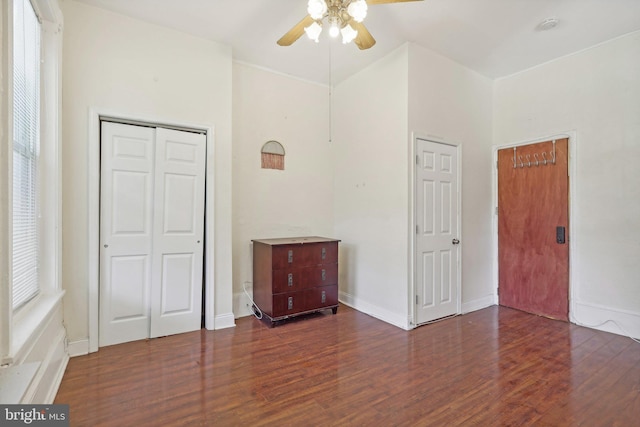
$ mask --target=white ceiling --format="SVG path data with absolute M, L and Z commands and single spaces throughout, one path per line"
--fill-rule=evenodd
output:
M 640 0 L 428 0 L 404 3 L 371 6 L 364 23 L 377 41 L 373 48 L 361 52 L 354 44 L 342 45 L 340 41 L 321 37 L 320 43 L 316 44 L 304 36 L 290 47 L 277 46 L 276 41 L 306 15 L 307 0 L 77 0 L 86 3 L 232 46 L 234 59 L 308 80 L 323 83 L 340 81 L 382 57 L 407 41 L 416 43 L 450 58 L 490 78 L 496 78 L 511 74 L 640 29 Z M 538 31 L 535 26 L 548 17 L 557 17 L 560 23 L 550 31 Z

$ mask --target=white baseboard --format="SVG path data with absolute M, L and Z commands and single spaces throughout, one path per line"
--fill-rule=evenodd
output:
M 462 314 L 464 314 L 483 309 L 497 304 L 496 303 L 493 295 L 489 295 L 484 297 L 474 300 L 462 303 Z
M 235 327 L 235 318 L 233 313 L 225 313 L 227 314 L 216 315 L 214 322 L 214 329 L 216 330 L 228 328 Z
M 579 302 L 572 303 L 573 309 L 570 313 L 570 321 L 575 324 L 620 335 L 632 337 L 638 339 L 640 338 L 640 313 L 616 309 L 591 303 Z
M 84 339 L 82 340 L 72 341 L 68 342 L 67 347 L 68 352 L 70 357 L 75 357 L 89 354 L 89 339 Z
M 339 301 L 344 304 L 357 310 L 397 327 L 406 330 L 411 329 L 407 317 L 361 300 L 345 292 L 339 292 Z

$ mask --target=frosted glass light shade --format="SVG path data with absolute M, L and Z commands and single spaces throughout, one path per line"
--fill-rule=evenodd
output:
M 327 3 L 323 0 L 308 0 L 308 6 L 307 11 L 310 16 L 315 20 L 322 19 L 324 15 L 327 11 Z
M 304 30 L 309 38 L 317 43 L 319 42 L 319 37 L 322 31 L 322 27 L 318 23 L 314 21 L 310 26 L 304 28 Z
M 343 44 L 347 44 L 354 40 L 358 33 L 351 25 L 346 25 L 341 31 Z
M 340 30 L 337 24 L 336 22 L 332 23 L 329 29 L 329 35 L 334 38 L 338 36 L 340 34 Z
M 347 11 L 350 16 L 358 23 L 362 22 L 366 18 L 368 8 L 367 4 L 365 0 L 356 0 L 349 4 Z

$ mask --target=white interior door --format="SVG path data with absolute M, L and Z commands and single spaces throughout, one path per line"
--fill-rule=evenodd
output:
M 152 275 L 153 218 L 154 152 L 155 129 L 151 128 L 110 123 L 102 123 L 101 165 L 100 281 L 100 319 L 99 342 L 101 346 L 147 338 L 149 334 L 150 298 Z
M 151 338 L 161 336 L 196 330 L 200 328 L 201 322 L 204 214 L 206 139 L 205 135 L 180 131 L 158 128 L 156 135 L 156 159 L 154 205 L 154 234 L 153 269 L 154 278 L 151 293 Z
M 415 219 L 417 227 L 415 262 L 416 268 L 415 284 L 416 323 L 419 324 L 458 313 L 460 305 L 459 300 L 459 286 L 458 205 L 458 160 L 457 147 L 425 140 L 416 139 L 417 162 L 416 171 Z
M 196 330 L 200 328 L 201 318 L 204 218 L 204 202 L 206 137 L 200 134 L 164 129 L 103 122 L 101 134 L 101 211 L 100 306 L 100 346 Z

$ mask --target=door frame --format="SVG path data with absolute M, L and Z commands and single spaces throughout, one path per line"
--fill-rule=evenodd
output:
M 133 114 L 129 114 L 92 107 L 89 109 L 88 124 L 88 156 L 87 163 L 88 181 L 87 185 L 88 197 L 88 222 L 87 226 L 88 256 L 87 262 L 88 272 L 88 314 L 89 324 L 88 349 L 89 353 L 98 351 L 99 345 L 99 295 L 100 273 L 100 170 L 101 166 L 100 157 L 100 121 L 102 117 L 125 123 L 142 123 L 159 127 L 167 127 L 202 131 L 206 137 L 205 192 L 205 231 L 204 261 L 205 329 L 214 330 L 215 308 L 215 293 L 214 260 L 215 242 L 214 235 L 215 213 L 214 207 L 215 171 L 215 135 L 214 126 L 181 122 L 154 117 L 143 117 Z
M 574 284 L 578 282 L 578 258 L 576 248 L 579 237 L 575 232 L 578 228 L 578 217 L 573 213 L 578 211 L 577 194 L 577 175 L 576 171 L 577 163 L 577 131 L 572 130 L 543 137 L 539 137 L 527 140 L 522 140 L 517 142 L 501 144 L 492 146 L 492 210 L 492 257 L 493 299 L 495 305 L 499 305 L 498 291 L 499 283 L 498 246 L 498 218 L 497 214 L 498 196 L 498 150 L 543 142 L 556 139 L 568 138 L 568 168 L 569 190 L 568 212 L 569 224 L 569 290 L 568 294 L 569 322 L 576 323 L 574 316 L 576 297 Z
M 458 206 L 456 217 L 458 232 L 458 239 L 463 243 L 463 234 L 461 217 L 462 205 L 462 146 L 461 142 L 444 140 L 444 138 L 420 132 L 415 131 L 411 133 L 411 139 L 409 153 L 409 186 L 409 193 L 408 198 L 409 202 L 408 219 L 409 226 L 408 233 L 409 248 L 408 249 L 408 278 L 409 282 L 408 287 L 408 329 L 412 329 L 420 326 L 417 322 L 417 313 L 415 301 L 417 293 L 417 279 L 415 258 L 416 256 L 416 204 L 415 183 L 417 171 L 416 166 L 417 144 L 419 140 L 425 140 L 431 142 L 455 147 L 457 152 L 458 170 L 457 175 L 458 185 L 457 198 Z M 458 245 L 458 260 L 456 268 L 457 284 L 457 289 L 456 314 L 460 314 L 462 309 L 461 297 L 462 293 L 461 285 L 462 271 L 462 254 L 463 250 L 462 245 Z

